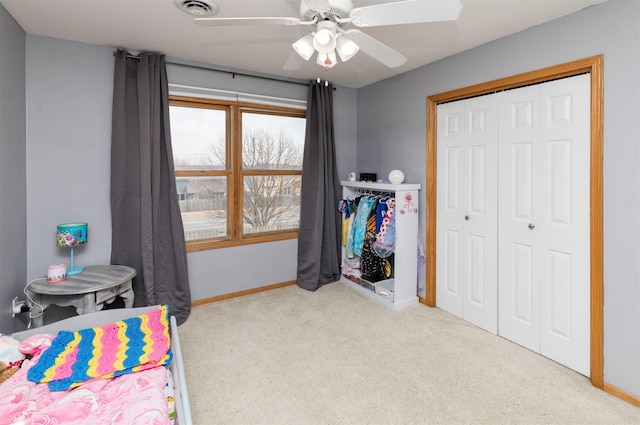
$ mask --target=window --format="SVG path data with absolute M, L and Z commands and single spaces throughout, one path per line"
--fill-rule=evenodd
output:
M 303 110 L 263 105 L 177 96 L 170 96 L 171 135 L 176 175 L 176 184 L 188 251 L 192 251 L 293 238 L 297 237 L 299 220 L 301 173 L 307 113 Z

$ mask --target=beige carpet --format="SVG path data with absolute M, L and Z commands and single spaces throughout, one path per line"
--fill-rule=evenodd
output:
M 640 409 L 593 387 L 587 378 L 515 344 L 493 335 L 438 309 L 417 304 L 395 312 L 340 283 L 326 285 L 314 293 L 292 286 L 193 308 L 190 318 L 179 329 L 185 361 L 194 423 L 199 425 L 226 424 L 640 424 Z

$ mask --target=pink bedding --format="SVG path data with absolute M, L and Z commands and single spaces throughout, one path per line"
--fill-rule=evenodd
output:
M 21 344 L 21 348 L 34 355 L 33 359 L 24 362 L 21 369 L 0 386 L 0 425 L 10 424 L 41 425 L 66 424 L 70 425 L 79 424 L 125 424 L 148 425 L 169 425 L 171 421 L 167 396 L 169 370 L 162 366 L 105 380 L 98 379 L 85 382 L 72 390 L 51 392 L 47 384 L 42 383 L 38 384 L 27 380 L 28 369 L 36 364 L 41 354 L 52 342 L 54 335 L 38 335 L 28 339 Z

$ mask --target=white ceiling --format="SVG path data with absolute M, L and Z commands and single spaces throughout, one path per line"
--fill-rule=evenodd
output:
M 146 51 L 161 52 L 170 58 L 191 60 L 213 65 L 218 68 L 228 68 L 306 81 L 312 79 L 320 78 L 341 86 L 359 88 L 519 31 L 560 17 L 606 0 L 461 0 L 463 8 L 457 21 L 361 28 L 365 32 L 408 57 L 408 62 L 397 68 L 388 68 L 361 52 L 348 62 L 340 63 L 328 70 L 317 65 L 313 58 L 307 63 L 292 52 L 291 43 L 310 31 L 310 26 L 230 26 L 216 27 L 195 25 L 194 17 L 179 9 L 173 0 L 0 0 L 3 5 L 27 33 L 87 43 L 128 49 L 133 52 Z M 299 17 L 299 0 L 215 0 L 221 9 L 214 17 L 269 16 L 286 16 Z M 392 2 L 392 0 L 352 0 L 355 7 Z M 296 70 L 284 70 L 284 64 L 295 59 L 301 67 Z

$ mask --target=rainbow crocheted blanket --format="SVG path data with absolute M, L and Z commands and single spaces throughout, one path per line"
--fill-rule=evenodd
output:
M 164 305 L 146 314 L 98 327 L 89 328 L 73 332 L 67 331 L 60 331 L 52 342 L 50 347 L 42 353 L 37 363 L 28 370 L 28 380 L 38 383 L 48 383 L 51 391 L 67 390 L 78 386 L 85 381 L 97 379 L 106 379 L 163 365 L 168 365 L 172 358 L 168 320 L 168 306 Z

